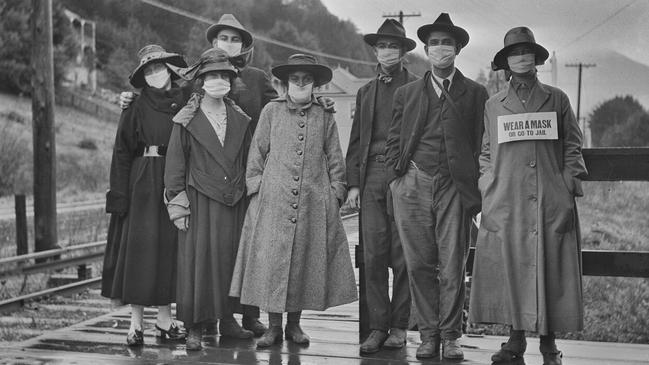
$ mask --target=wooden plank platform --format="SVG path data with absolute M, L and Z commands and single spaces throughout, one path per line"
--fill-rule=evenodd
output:
M 358 341 L 358 301 L 322 312 L 307 311 L 303 313 L 302 328 L 313 338 L 310 346 L 299 346 L 285 341 L 268 349 L 256 350 L 255 340 L 233 340 L 214 336 L 204 337 L 204 349 L 196 352 L 186 351 L 184 343 L 173 343 L 161 342 L 154 337 L 155 310 L 147 308 L 145 312 L 145 346 L 138 349 L 128 348 L 125 343 L 130 317 L 127 307 L 70 327 L 50 332 L 27 341 L 0 348 L 0 364 L 90 364 L 94 365 L 113 364 L 229 364 L 350 365 L 354 364 L 373 365 L 438 364 L 460 363 L 469 365 L 480 364 L 491 364 L 490 356 L 507 338 L 494 336 L 476 337 L 463 337 L 461 341 L 465 354 L 465 360 L 461 362 L 437 359 L 418 361 L 415 356 L 419 340 L 418 332 L 409 332 L 407 346 L 400 350 L 383 350 L 375 354 L 360 357 Z M 608 343 L 558 340 L 558 347 L 564 352 L 564 364 L 575 365 L 624 365 L 649 364 L 649 345 Z M 525 361 L 516 364 L 542 365 L 542 358 L 538 350 L 538 339 L 529 338 Z M 356 219 L 345 221 L 351 248 L 358 243 L 357 224 Z M 262 319 L 266 322 L 266 315 L 262 313 Z

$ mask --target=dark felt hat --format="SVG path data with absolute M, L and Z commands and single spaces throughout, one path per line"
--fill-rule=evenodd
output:
M 202 53 L 197 63 L 188 68 L 183 75 L 183 78 L 191 80 L 212 71 L 219 71 L 228 73 L 234 79 L 237 75 L 237 70 L 231 63 L 226 52 L 218 48 L 210 48 Z
M 240 33 L 242 38 L 243 48 L 249 48 L 253 43 L 253 38 L 251 33 L 247 31 L 237 19 L 231 14 L 223 14 L 217 23 L 209 27 L 206 32 L 206 37 L 209 43 L 212 44 L 212 40 L 217 37 L 218 33 L 223 29 L 232 29 Z
M 494 57 L 492 64 L 492 70 L 498 70 L 502 69 L 506 70 L 509 69 L 507 58 L 509 52 L 517 45 L 526 44 L 532 46 L 535 52 L 535 61 L 536 65 L 542 65 L 549 58 L 549 52 L 543 47 L 536 42 L 532 31 L 526 27 L 517 27 L 509 30 L 504 37 L 504 48 L 499 51 Z
M 371 46 L 375 46 L 378 39 L 382 37 L 387 37 L 397 39 L 402 43 L 404 48 L 406 52 L 413 50 L 416 46 L 416 42 L 411 39 L 406 37 L 405 30 L 401 23 L 393 19 L 386 19 L 383 24 L 379 28 L 377 33 L 372 33 L 364 35 L 364 41 Z
M 466 30 L 453 24 L 448 13 L 441 13 L 435 21 L 431 24 L 427 24 L 420 27 L 417 32 L 418 37 L 425 45 L 428 40 L 427 38 L 432 31 L 442 31 L 450 33 L 455 39 L 458 44 L 462 48 L 468 44 L 469 39 L 469 35 Z
M 300 71 L 311 73 L 315 80 L 315 87 L 321 86 L 332 80 L 332 70 L 326 66 L 318 63 L 314 56 L 305 54 L 294 54 L 289 57 L 287 63 L 279 66 L 273 67 L 271 71 L 274 76 L 283 81 L 288 81 L 288 76 L 291 72 Z
M 146 84 L 143 73 L 144 73 L 144 68 L 149 64 L 155 62 L 160 62 L 182 68 L 188 66 L 182 55 L 168 52 L 162 47 L 158 45 L 152 44 L 153 45 L 148 45 L 139 50 L 137 56 L 140 60 L 139 64 L 129 77 L 130 84 L 137 88 L 143 88 Z M 172 78 L 178 77 L 175 73 L 171 71 Z

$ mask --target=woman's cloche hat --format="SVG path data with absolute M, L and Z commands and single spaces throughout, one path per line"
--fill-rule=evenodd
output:
M 210 48 L 203 52 L 197 62 L 186 70 L 182 75 L 186 80 L 191 80 L 212 71 L 219 71 L 228 73 L 233 79 L 237 77 L 238 73 L 236 68 L 230 63 L 228 55 L 226 52 L 218 48 Z
M 251 46 L 253 42 L 253 38 L 251 33 L 247 31 L 239 21 L 231 14 L 223 14 L 217 23 L 209 27 L 206 32 L 206 37 L 208 41 L 211 45 L 213 39 L 217 37 L 218 33 L 223 29 L 232 29 L 240 33 L 242 38 L 243 48 L 247 48 Z
M 375 46 L 378 39 L 382 37 L 387 37 L 397 39 L 402 43 L 404 48 L 406 52 L 413 50 L 416 46 L 416 42 L 411 39 L 406 37 L 405 30 L 401 23 L 393 19 L 386 19 L 382 25 L 381 25 L 376 33 L 372 33 L 364 35 L 364 41 L 371 46 Z
M 139 50 L 137 56 L 140 59 L 139 64 L 129 77 L 129 80 L 132 86 L 136 88 L 143 88 L 146 84 L 143 73 L 146 66 L 154 62 L 160 62 L 180 68 L 188 67 L 182 55 L 168 52 L 162 47 L 158 45 L 152 44 L 146 46 Z M 171 72 L 172 79 L 178 77 L 175 72 Z M 169 68 L 173 71 L 177 70 L 173 67 Z
M 507 61 L 508 54 L 516 45 L 526 44 L 532 46 L 536 55 L 535 60 L 535 65 L 542 65 L 549 58 L 549 52 L 543 47 L 536 42 L 532 31 L 526 27 L 523 26 L 510 29 L 505 35 L 504 40 L 504 46 L 501 50 L 497 52 L 492 63 L 492 68 L 494 71 L 502 69 L 507 71 L 509 68 Z
M 318 63 L 314 56 L 306 54 L 294 54 L 289 57 L 287 63 L 272 68 L 271 72 L 276 77 L 282 81 L 288 81 L 288 76 L 291 72 L 300 71 L 311 73 L 315 80 L 314 87 L 322 86 L 332 80 L 332 70 L 326 66 Z

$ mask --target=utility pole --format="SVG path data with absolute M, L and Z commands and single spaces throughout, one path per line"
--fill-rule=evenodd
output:
M 581 91 L 582 79 L 582 72 L 583 68 L 596 67 L 596 64 L 585 64 L 580 62 L 576 63 L 566 64 L 566 67 L 578 67 L 578 88 L 577 111 L 577 120 L 579 124 L 584 132 L 584 134 L 588 134 L 585 122 L 583 125 L 580 116 Z M 587 143 L 589 148 L 590 144 Z
M 52 16 L 52 0 L 32 0 L 32 14 L 31 18 L 32 38 L 32 52 L 31 56 L 32 78 L 33 149 L 34 173 L 33 189 L 34 195 L 34 213 L 35 251 L 40 251 L 57 248 L 56 189 L 54 111 L 54 90 Z
M 416 13 L 404 14 L 403 11 L 400 11 L 396 14 L 385 14 L 381 17 L 388 18 L 398 18 L 400 23 L 403 25 L 404 21 L 404 17 L 417 17 L 421 16 L 421 13 Z

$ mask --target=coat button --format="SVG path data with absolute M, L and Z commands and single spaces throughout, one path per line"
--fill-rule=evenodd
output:
M 298 150 L 296 151 L 297 155 L 301 155 L 300 156 L 304 153 L 303 152 L 302 150 Z
M 299 181 L 300 177 L 298 176 L 293 176 L 294 181 Z
M 304 135 L 300 134 L 299 133 L 298 138 L 299 141 L 303 141 L 304 139 Z
M 300 116 L 304 116 L 305 114 L 304 110 L 303 112 L 302 110 L 299 114 Z
M 298 208 L 298 204 L 296 203 L 294 203 L 291 205 L 293 209 L 297 209 Z
M 296 223 L 296 221 L 297 221 L 295 217 L 294 217 L 290 219 L 291 224 L 292 223 Z
M 174 110 L 178 108 L 178 104 L 176 103 L 172 103 L 171 106 L 172 110 L 173 108 Z
M 537 197 L 533 195 L 530 196 L 530 201 L 531 199 L 534 203 L 535 202 L 537 201 Z
M 302 122 L 301 122 L 298 124 L 300 128 L 304 128 L 305 124 Z
M 298 191 L 297 189 L 292 189 L 292 194 L 297 196 L 299 192 Z
M 529 164 L 529 165 L 531 168 L 535 168 L 536 166 L 536 161 L 531 161 Z

